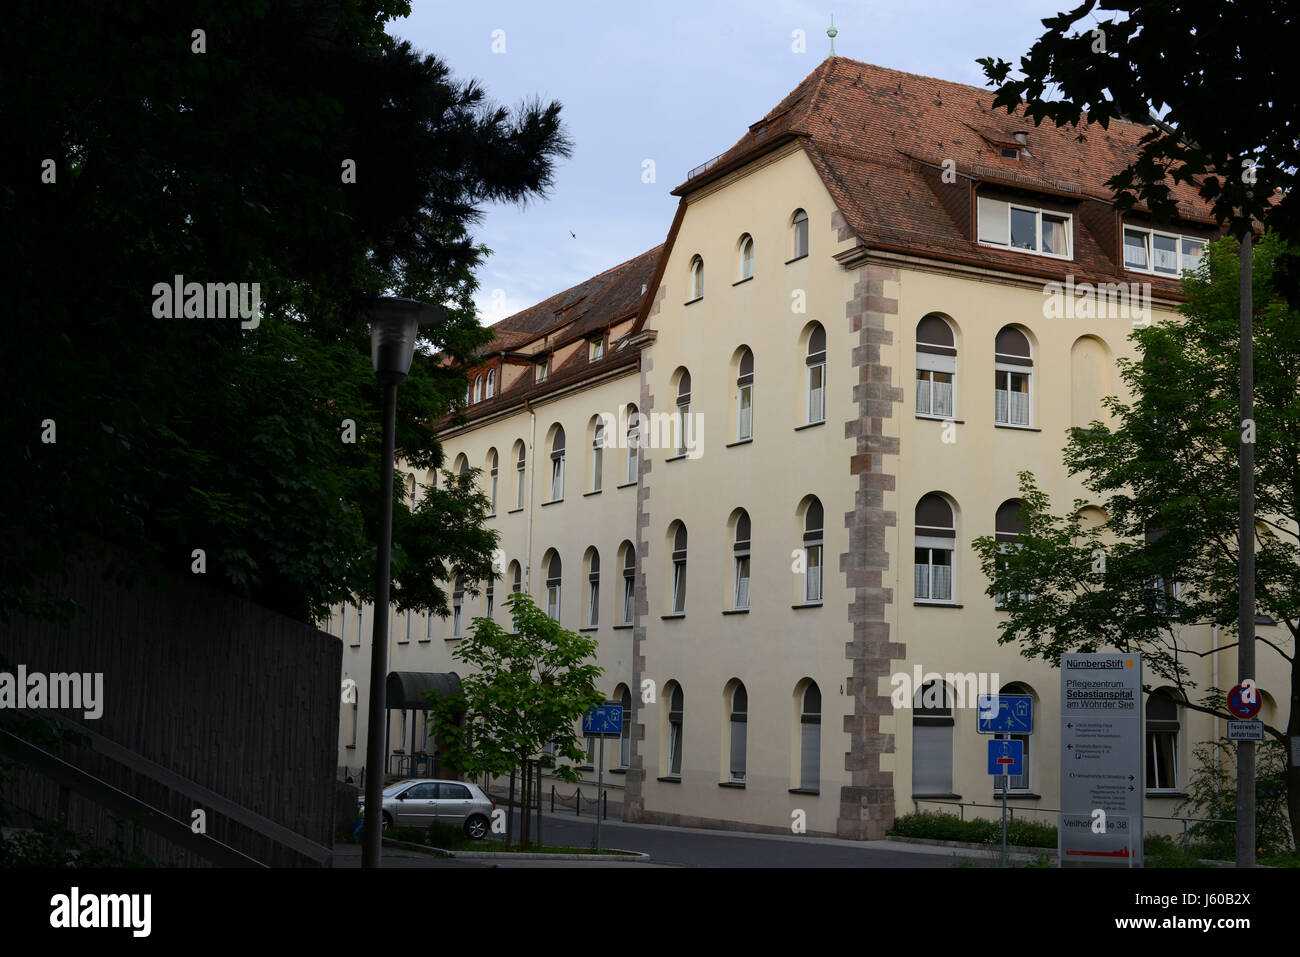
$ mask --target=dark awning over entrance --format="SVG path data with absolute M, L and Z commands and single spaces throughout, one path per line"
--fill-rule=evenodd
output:
M 457 673 L 389 672 L 386 684 L 386 705 L 388 710 L 428 710 L 429 703 L 424 696 L 426 692 L 435 692 L 439 697 L 454 694 L 460 690 L 460 681 Z

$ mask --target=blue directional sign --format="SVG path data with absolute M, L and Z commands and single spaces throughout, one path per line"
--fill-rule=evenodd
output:
M 601 737 L 599 736 L 614 737 L 620 736 L 623 722 L 623 707 L 619 704 L 603 704 L 587 712 L 583 719 L 583 734 L 586 736 Z
M 978 701 L 978 732 L 984 734 L 1032 734 L 1033 700 L 1030 696 L 1008 695 L 980 695 Z
M 1015 739 L 992 739 L 987 742 L 988 746 L 988 774 L 993 775 L 1023 775 L 1023 742 Z

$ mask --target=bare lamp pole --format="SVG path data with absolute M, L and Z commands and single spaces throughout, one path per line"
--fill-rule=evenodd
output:
M 381 462 L 381 505 L 368 715 L 365 790 L 365 807 L 362 858 L 362 867 L 380 867 L 382 858 L 382 799 L 387 718 L 386 693 L 395 442 L 396 395 L 398 387 L 410 371 L 419 325 L 441 324 L 447 316 L 440 307 L 405 298 L 386 297 L 375 300 L 366 311 L 371 324 L 372 365 L 383 388 L 383 448 Z
M 1241 421 L 1239 468 L 1239 604 L 1238 683 L 1255 678 L 1255 564 L 1254 545 L 1255 531 L 1254 444 L 1247 440 L 1247 422 L 1253 422 L 1254 410 L 1252 267 L 1252 232 L 1249 222 L 1240 244 L 1240 373 L 1239 410 Z M 1254 741 L 1237 741 L 1236 863 L 1237 867 L 1256 867 L 1255 788 L 1256 758 Z

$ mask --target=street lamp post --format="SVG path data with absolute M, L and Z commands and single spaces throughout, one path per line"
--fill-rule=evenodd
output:
M 419 326 L 444 322 L 447 314 L 439 307 L 407 298 L 385 297 L 374 301 L 367 312 L 371 325 L 372 365 L 383 388 L 383 421 L 381 471 L 381 505 L 368 715 L 364 827 L 362 854 L 362 867 L 380 867 L 382 854 L 382 796 L 385 758 L 386 694 L 395 437 L 396 389 L 409 373 Z

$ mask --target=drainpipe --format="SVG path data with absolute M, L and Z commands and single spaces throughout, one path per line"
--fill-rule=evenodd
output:
M 536 414 L 526 398 L 524 404 L 525 411 L 530 414 L 530 435 L 528 447 L 526 451 L 527 461 L 525 476 L 529 476 L 526 503 L 526 534 L 523 591 L 531 595 L 531 549 L 533 518 L 532 500 L 534 487 L 536 483 L 534 450 L 535 446 Z

